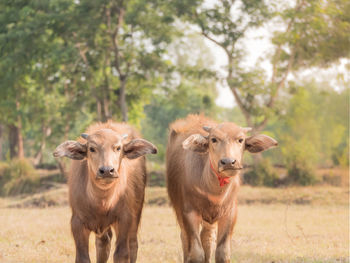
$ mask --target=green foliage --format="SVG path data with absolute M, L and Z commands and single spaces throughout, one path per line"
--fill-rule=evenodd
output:
M 15 195 L 28 193 L 32 193 L 38 188 L 39 184 L 39 177 L 33 166 L 31 164 L 27 159 L 14 159 L 7 163 L 0 163 L 0 194 L 4 196 L 11 196 Z
M 306 159 L 302 159 L 298 158 L 289 162 L 287 169 L 288 167 L 288 175 L 287 182 L 293 184 L 304 185 L 304 186 L 313 184 L 317 182 L 313 167 L 311 167 L 309 163 Z
M 0 135 L 1 150 L 0 159 L 9 155 L 11 144 L 8 138 L 14 127 L 19 129 L 24 139 L 25 155 L 34 159 L 35 164 L 54 163 L 51 150 L 64 140 L 74 139 L 92 122 L 113 119 L 117 121 L 126 120 L 141 130 L 145 138 L 157 144 L 159 154 L 148 158 L 158 161 L 164 160 L 169 123 L 190 113 L 202 113 L 220 121 L 232 121 L 266 132 L 279 141 L 280 147 L 263 155 L 271 161 L 288 167 L 290 182 L 306 184 L 313 182 L 313 168 L 317 166 L 330 167 L 336 165 L 349 166 L 349 83 L 346 76 L 337 76 L 340 83 L 335 91 L 328 79 L 322 82 L 299 80 L 288 82 L 290 74 L 312 67 L 328 67 L 343 57 L 349 58 L 350 46 L 349 1 L 343 0 L 322 1 L 318 0 L 293 2 L 252 0 L 185 1 L 132 0 L 126 1 L 97 0 L 9 1 L 0 1 L 0 123 L 3 131 Z M 260 29 L 267 24 L 272 36 L 273 48 L 267 58 L 271 60 L 272 76 L 266 71 L 265 64 L 257 64 L 252 67 L 246 67 L 247 51 L 243 41 L 250 31 Z M 36 180 L 25 164 L 14 161 L 14 167 L 23 167 L 23 175 L 18 175 L 6 162 L 0 165 L 0 184 L 6 193 L 15 193 L 15 184 L 25 192 Z M 246 175 L 252 184 L 274 185 L 276 181 L 271 165 L 264 161 Z M 222 109 L 215 104 L 217 93 L 216 87 L 219 81 L 228 86 L 235 96 L 237 106 L 232 109 Z M 216 60 L 204 39 L 209 40 L 222 50 L 227 57 L 227 66 L 221 69 L 214 68 Z M 157 181 L 160 177 L 159 173 L 154 175 Z M 123 110 L 123 98 L 127 107 Z M 276 20 L 279 27 L 273 27 Z
M 349 89 L 345 85 L 341 91 L 335 91 L 325 83 L 309 82 L 305 82 L 300 84 L 292 83 L 290 92 L 292 96 L 287 106 L 284 114 L 269 127 L 269 129 L 275 130 L 279 146 L 276 152 L 272 153 L 271 157 L 285 163 L 288 170 L 288 181 L 302 185 L 315 183 L 315 174 L 314 170 L 316 166 L 325 167 L 329 167 L 341 164 L 345 166 L 348 165 L 349 154 L 348 150 L 349 118 L 348 104 L 349 98 Z
M 192 86 L 180 85 L 176 90 L 169 90 L 165 93 L 154 96 L 150 104 L 145 107 L 146 118 L 142 121 L 142 131 L 145 137 L 153 142 L 157 145 L 158 149 L 157 160 L 164 160 L 165 148 L 167 141 L 167 133 L 169 124 L 179 118 L 183 118 L 190 113 L 204 113 L 209 116 L 214 115 L 215 111 L 214 103 L 210 93 L 208 93 Z
M 289 21 L 290 25 L 289 30 L 282 32 L 276 32 L 272 42 L 278 45 L 282 44 L 285 45 L 283 52 L 285 56 L 280 62 L 288 60 L 292 50 L 296 54 L 294 68 L 317 66 L 326 67 L 340 58 L 349 57 L 350 53 L 350 22 L 349 18 L 350 8 L 350 3 L 346 0 L 335 0 L 329 1 L 314 0 L 310 1 L 296 1 L 296 5 L 291 8 L 287 8 L 277 14 L 285 21 Z
M 244 182 L 251 185 L 256 186 L 262 186 L 262 185 L 266 186 L 273 187 L 277 185 L 279 179 L 277 174 L 268 159 L 263 159 L 257 164 L 252 167 L 252 169 L 244 174 Z
M 314 182 L 314 174 L 311 168 L 317 163 L 319 157 L 318 153 L 320 149 L 320 132 L 318 118 L 315 104 L 311 102 L 311 95 L 309 91 L 302 87 L 298 87 L 289 105 L 288 114 L 284 119 L 285 126 L 284 129 L 288 129 L 288 133 L 281 138 L 281 150 L 286 162 L 289 180 L 294 183 L 306 185 Z
M 195 35 L 190 34 L 176 40 L 171 46 L 169 52 L 171 54 L 176 66 L 172 68 L 168 75 L 169 78 L 164 85 L 155 90 L 149 104 L 144 107 L 144 112 L 146 116 L 141 122 L 142 132 L 145 137 L 156 144 L 158 148 L 158 155 L 150 158 L 159 161 L 163 161 L 164 159 L 168 133 L 167 133 L 169 124 L 178 118 L 182 118 L 191 113 L 203 113 L 208 116 L 216 117 L 218 110 L 215 104 L 216 89 L 215 88 L 215 77 L 206 64 L 213 63 L 214 59 L 210 51 L 202 39 Z
M 349 89 L 345 87 L 342 91 L 338 92 L 329 87 L 323 83 L 310 82 L 299 85 L 293 84 L 291 92 L 293 93 L 285 114 L 277 121 L 274 128 L 277 132 L 277 138 L 280 143 L 280 148 L 286 163 L 289 167 L 300 166 L 295 163 L 302 162 L 306 162 L 308 167 L 312 167 L 318 165 L 325 167 L 342 164 L 345 166 L 348 164 L 348 155 L 349 113 L 348 109 Z

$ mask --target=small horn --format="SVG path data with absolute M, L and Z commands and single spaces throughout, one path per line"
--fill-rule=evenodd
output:
M 85 133 L 82 133 L 81 136 L 83 138 L 87 140 L 87 139 L 89 135 Z
M 252 128 L 250 127 L 245 127 L 241 129 L 245 132 L 249 132 L 252 131 Z
M 123 140 L 127 138 L 128 136 L 128 134 L 123 134 L 122 137 Z
M 208 126 L 204 126 L 202 127 L 205 131 L 210 132 L 212 128 Z

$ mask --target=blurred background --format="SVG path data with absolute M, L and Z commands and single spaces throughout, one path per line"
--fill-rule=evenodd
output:
M 147 202 L 159 205 L 167 204 L 164 175 L 164 161 L 169 123 L 190 113 L 204 114 L 220 122 L 229 121 L 253 128 L 253 133 L 264 133 L 277 139 L 279 147 L 260 155 L 246 156 L 242 202 L 268 202 L 314 204 L 315 192 L 323 194 L 315 196 L 343 205 L 341 211 L 347 214 L 349 173 L 350 10 L 350 2 L 346 0 L 265 0 L 171 0 L 113 0 L 30 0 L 0 0 L 0 187 L 0 207 L 43 207 L 67 205 L 65 184 L 70 161 L 52 158 L 54 148 L 66 139 L 75 140 L 92 122 L 112 120 L 128 122 L 137 128 L 146 139 L 157 145 L 159 152 L 156 156 L 148 156 L 149 189 L 153 194 Z M 294 191 L 287 199 L 283 194 L 285 187 Z M 340 242 L 348 247 L 348 237 Z M 313 185 L 309 188 L 297 187 Z

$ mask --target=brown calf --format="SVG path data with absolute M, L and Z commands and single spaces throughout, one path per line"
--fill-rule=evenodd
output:
M 194 115 L 189 115 L 186 119 L 177 121 L 171 124 L 166 160 L 167 172 L 167 187 L 169 196 L 177 217 L 178 222 L 181 228 L 181 235 L 184 258 L 184 262 L 210 262 L 216 239 L 216 250 L 215 254 L 216 262 L 230 262 L 230 242 L 237 215 L 237 194 L 240 183 L 239 174 L 243 166 L 242 162 L 244 149 L 254 153 L 260 152 L 278 144 L 275 140 L 265 135 L 255 135 L 247 137 L 248 128 L 242 128 L 232 123 L 224 123 L 218 124 L 213 121 L 202 116 Z
M 74 160 L 72 164 L 71 171 L 68 181 L 70 205 L 72 209 L 71 228 L 76 247 L 76 262 L 90 262 L 88 250 L 89 235 L 92 230 L 96 235 L 96 248 L 97 262 L 106 262 L 110 252 L 112 234 L 111 227 L 113 227 L 117 236 L 116 247 L 114 255 L 114 262 L 136 262 L 138 245 L 137 238 L 137 232 L 143 206 L 146 177 L 145 159 L 143 155 L 150 153 L 154 154 L 158 151 L 155 146 L 147 141 L 139 138 L 136 132 L 129 125 L 109 122 L 103 124 L 99 123 L 89 127 L 86 133 L 82 134 L 82 138 L 77 141 L 67 141 L 58 146 L 54 153 L 55 158 L 65 156 Z

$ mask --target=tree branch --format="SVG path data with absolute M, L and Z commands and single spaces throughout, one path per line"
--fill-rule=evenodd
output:
M 266 107 L 271 108 L 273 107 L 278 95 L 279 91 L 285 86 L 285 82 L 290 72 L 294 62 L 295 58 L 295 54 L 298 47 L 298 41 L 293 48 L 290 55 L 288 62 L 288 64 L 283 76 L 278 85 L 275 91 L 271 94 L 269 102 L 266 105 Z M 276 82 L 277 70 L 277 64 L 281 55 L 282 50 L 282 46 L 283 45 L 279 44 L 276 50 L 275 56 L 276 60 L 274 64 L 273 65 L 273 73 L 271 79 L 271 84 L 275 84 Z M 269 119 L 269 117 L 265 116 L 263 121 L 259 123 L 256 127 L 256 131 L 260 131 L 264 129 L 266 126 Z M 294 17 L 292 17 L 289 23 L 285 32 L 285 33 L 289 33 L 291 30 L 292 26 L 295 21 Z M 296 4 L 295 11 L 296 12 L 298 12 L 304 4 L 304 1 L 300 1 L 302 2 Z
M 275 102 L 278 95 L 278 91 L 282 89 L 284 86 L 287 78 L 290 72 L 295 59 L 295 51 L 297 48 L 298 44 L 296 44 L 296 45 L 292 51 L 289 59 L 286 71 L 284 73 L 283 77 L 279 83 L 276 90 L 274 94 L 271 94 L 270 100 L 269 101 L 266 106 L 269 108 L 271 108 L 273 107 Z M 256 131 L 260 131 L 264 129 L 266 127 L 269 117 L 267 116 L 265 116 L 263 121 L 256 127 Z
M 120 55 L 117 37 L 118 37 L 119 31 L 119 30 L 121 27 L 123 22 L 125 11 L 124 7 L 122 6 L 123 2 L 124 1 L 121 1 L 121 5 L 118 10 L 119 11 L 118 16 L 118 23 L 117 25 L 111 34 L 111 38 L 113 46 L 113 49 L 115 53 L 114 59 L 114 63 L 113 63 L 120 77 L 124 76 L 123 72 L 121 70 L 119 57 Z

